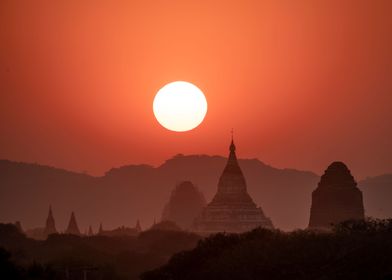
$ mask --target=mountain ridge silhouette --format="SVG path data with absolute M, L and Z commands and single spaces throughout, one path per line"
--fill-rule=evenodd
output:
M 53 213 L 60 231 L 64 231 L 70 212 L 74 211 L 82 232 L 91 224 L 95 231 L 101 221 L 105 228 L 113 228 L 121 225 L 132 226 L 140 218 L 143 229 L 150 226 L 155 218 L 159 219 L 164 206 L 176 184 L 184 180 L 190 180 L 202 191 L 208 202 L 216 192 L 217 183 L 227 159 L 221 156 L 195 155 L 183 155 L 179 154 L 165 161 L 162 165 L 155 167 L 146 164 L 134 165 L 127 165 L 110 169 L 104 175 L 99 177 L 34 163 L 15 162 L 7 160 L 0 160 L 0 222 L 12 222 L 20 220 L 24 228 L 39 227 L 44 224 L 49 204 L 53 205 Z M 307 227 L 309 216 L 311 193 L 317 186 L 320 177 L 312 172 L 292 169 L 279 169 L 268 165 L 257 159 L 238 159 L 247 181 L 248 191 L 254 200 L 272 220 L 275 226 L 284 230 L 290 230 Z M 371 177 L 359 182 L 359 186 L 364 193 L 365 215 L 375 217 L 392 217 L 392 207 L 388 206 L 387 199 L 392 190 L 392 173 L 379 176 Z

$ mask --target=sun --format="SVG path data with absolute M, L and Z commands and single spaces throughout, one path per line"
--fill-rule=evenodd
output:
M 196 86 L 191 83 L 183 81 L 177 81 L 166 84 L 158 91 L 154 99 L 153 106 L 153 111 L 156 118 L 161 125 L 167 129 L 172 131 L 181 132 L 192 130 L 202 123 L 207 112 L 207 101 L 202 91 Z

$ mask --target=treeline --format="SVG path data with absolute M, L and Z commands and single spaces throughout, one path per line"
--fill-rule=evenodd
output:
M 153 269 L 163 265 L 169 260 L 172 255 L 183 250 L 188 250 L 195 247 L 200 237 L 194 234 L 180 231 L 166 230 L 152 230 L 143 232 L 137 237 L 108 237 L 102 236 L 82 237 L 70 235 L 50 235 L 46 241 L 38 241 L 27 238 L 13 224 L 0 224 L 0 279 L 56 279 L 63 280 L 69 279 L 76 280 L 85 278 L 91 280 L 95 279 L 106 280 L 139 279 L 140 274 L 145 271 Z
M 206 239 L 199 241 L 198 246 L 193 250 L 179 253 L 173 256 L 167 265 L 143 274 L 141 280 L 147 280 L 166 279 L 175 280 L 223 279 L 227 280 L 280 279 L 369 279 L 392 279 L 392 220 L 370 220 L 366 221 L 348 221 L 336 226 L 332 232 L 318 232 L 302 230 L 286 233 L 276 230 L 256 229 L 250 232 L 242 234 L 217 234 Z
M 180 231 L 156 230 L 147 231 L 136 237 L 106 237 L 102 236 L 82 237 L 67 235 L 51 235 L 46 241 L 38 241 L 26 238 L 13 224 L 0 224 L 0 279 L 73 279 L 106 280 L 139 279 L 140 274 L 142 280 L 168 279 L 174 280 L 213 279 L 239 279 L 243 280 L 258 279 L 378 279 L 392 279 L 392 220 L 369 220 L 361 222 L 349 221 L 336 226 L 332 232 L 317 232 L 303 230 L 287 233 L 276 230 L 257 229 L 243 234 L 219 234 L 203 239 L 194 234 Z

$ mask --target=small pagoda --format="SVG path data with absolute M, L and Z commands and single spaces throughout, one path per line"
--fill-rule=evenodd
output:
M 55 220 L 53 215 L 52 208 L 53 207 L 49 206 L 49 210 L 48 217 L 47 217 L 45 226 L 43 234 L 43 238 L 47 238 L 50 234 L 53 234 L 58 233 L 55 224 Z
M 69 223 L 67 228 L 65 232 L 65 234 L 80 235 L 81 235 L 78 225 L 76 221 L 75 215 L 72 211 Z

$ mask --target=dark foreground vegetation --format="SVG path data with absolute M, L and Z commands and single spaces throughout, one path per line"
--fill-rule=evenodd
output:
M 191 233 L 169 230 L 152 230 L 144 232 L 137 237 L 108 237 L 102 236 L 82 237 L 70 235 L 51 235 L 46 241 L 39 241 L 26 238 L 13 224 L 0 224 L 0 280 L 25 279 L 46 279 L 93 280 L 97 279 L 102 280 L 138 279 L 142 272 L 156 268 L 165 264 L 172 255 L 183 250 L 189 250 L 195 247 L 200 237 Z
M 258 279 L 346 279 L 392 279 L 392 220 L 371 220 L 364 222 L 346 222 L 337 226 L 332 233 L 319 233 L 307 231 L 299 231 L 288 233 L 258 229 L 242 234 L 218 234 L 200 241 L 197 247 L 190 251 L 178 253 L 172 257 L 168 264 L 158 269 L 143 274 L 141 278 L 145 280 L 168 279 L 174 280 L 211 279 L 239 279 L 243 280 Z
M 346 222 L 339 225 L 330 233 L 299 231 L 288 233 L 259 229 L 243 234 L 218 234 L 202 240 L 197 235 L 179 231 L 155 230 L 146 231 L 137 237 L 105 237 L 101 236 L 81 237 L 66 235 L 51 235 L 46 241 L 38 241 L 26 238 L 13 224 L 0 224 L 0 279 L 43 279 L 102 280 L 139 279 L 140 275 L 142 280 L 168 279 L 174 280 L 211 279 L 244 279 L 346 279 L 392 279 L 392 220 L 370 220 L 365 222 Z

